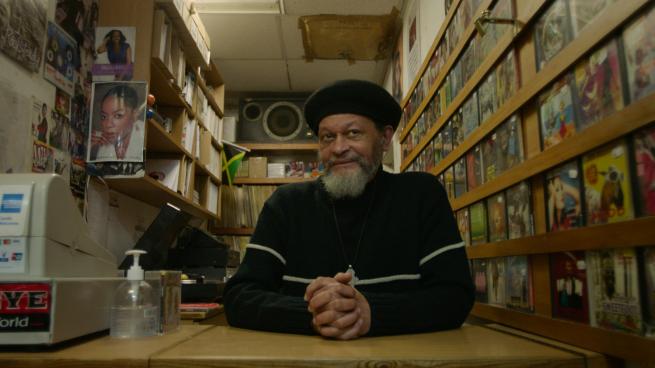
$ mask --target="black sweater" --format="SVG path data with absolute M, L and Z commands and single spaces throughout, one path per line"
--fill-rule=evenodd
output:
M 320 180 L 281 186 L 265 203 L 241 266 L 227 284 L 224 295 L 224 303 L 228 321 L 232 326 L 262 330 L 312 334 L 311 317 L 303 297 L 307 285 L 318 276 L 333 276 L 338 272 L 345 272 L 351 263 L 359 280 L 355 286 L 368 300 L 371 310 L 371 327 L 368 335 L 405 333 L 458 328 L 465 319 L 473 304 L 474 290 L 464 249 L 445 191 L 434 176 L 423 173 L 391 174 L 381 172 L 368 184 L 364 193 L 356 199 L 331 201 Z M 334 210 L 337 214 L 343 247 L 336 228 Z M 364 226 L 361 244 L 357 245 Z

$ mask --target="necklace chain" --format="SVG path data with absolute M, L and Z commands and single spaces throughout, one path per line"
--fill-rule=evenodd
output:
M 357 243 L 355 249 L 355 251 L 352 262 L 350 262 L 346 253 L 345 248 L 336 213 L 336 207 L 333 200 L 329 199 L 332 205 L 332 211 L 336 229 L 338 237 L 341 247 L 342 254 L 345 260 L 348 265 L 348 268 L 346 272 L 351 273 L 352 277 L 350 284 L 353 285 L 357 279 L 353 266 L 356 262 L 361 244 L 368 220 L 369 215 L 374 203 L 376 187 L 377 183 L 374 183 L 373 191 L 369 205 L 367 209 Z

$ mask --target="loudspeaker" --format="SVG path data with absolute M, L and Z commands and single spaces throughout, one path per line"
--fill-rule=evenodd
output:
M 290 98 L 245 98 L 240 101 L 239 112 L 240 118 L 237 127 L 237 142 L 274 143 L 316 142 L 317 138 L 306 123 L 303 114 L 304 99 Z

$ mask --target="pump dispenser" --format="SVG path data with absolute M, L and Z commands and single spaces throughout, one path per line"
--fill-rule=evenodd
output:
M 158 334 L 159 314 L 159 304 L 154 290 L 148 283 L 144 281 L 144 271 L 139 264 L 139 256 L 148 252 L 141 250 L 128 250 L 125 254 L 133 256 L 133 263 L 127 272 L 127 279 L 119 285 L 114 295 L 114 299 L 111 311 L 110 334 L 111 338 L 133 338 L 151 336 Z

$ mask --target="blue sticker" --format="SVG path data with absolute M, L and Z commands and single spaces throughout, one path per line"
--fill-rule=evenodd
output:
M 22 205 L 23 197 L 25 195 L 21 194 L 3 194 L 2 199 L 0 206 L 0 213 L 20 213 Z

